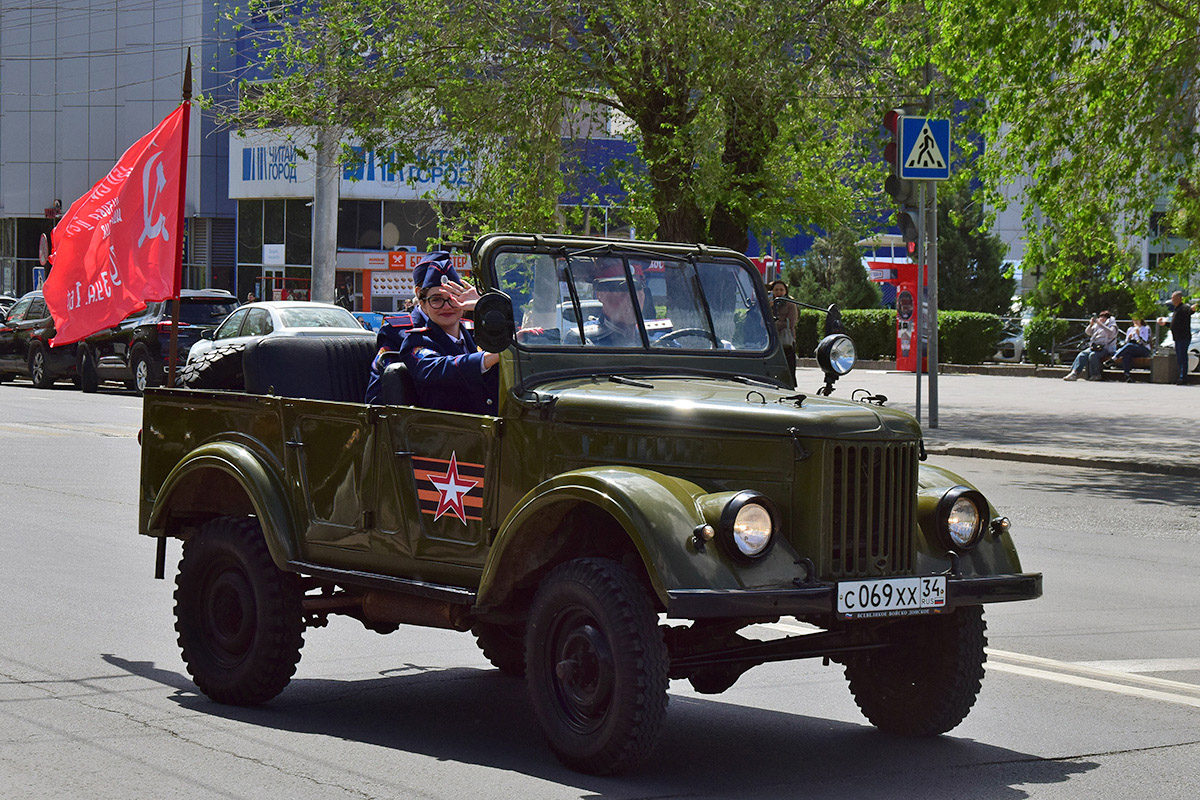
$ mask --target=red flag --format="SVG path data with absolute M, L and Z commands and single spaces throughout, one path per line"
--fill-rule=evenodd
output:
M 107 175 L 71 206 L 53 231 L 52 269 L 42 288 L 57 331 L 51 345 L 70 344 L 113 325 L 151 301 L 164 300 L 178 295 L 184 188 L 186 173 L 188 103 L 184 103 L 148 134 L 131 146 Z

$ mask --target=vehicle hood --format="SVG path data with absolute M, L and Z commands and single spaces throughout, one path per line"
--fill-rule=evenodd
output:
M 843 399 L 825 398 L 810 393 L 747 385 L 722 379 L 637 376 L 638 386 L 613 382 L 606 377 L 559 380 L 536 387 L 539 403 L 551 410 L 555 422 L 593 426 L 697 430 L 718 436 L 725 432 L 737 434 L 785 434 L 809 438 L 896 438 L 917 439 L 921 436 L 919 424 L 905 412 Z

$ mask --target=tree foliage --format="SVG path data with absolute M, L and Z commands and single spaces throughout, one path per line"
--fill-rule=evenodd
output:
M 805 5 L 776 0 L 603 0 L 588 4 L 562 0 L 473 0 L 449 5 L 439 0 L 320 0 L 303 6 L 251 0 L 241 20 L 255 30 L 251 80 L 269 79 L 227 116 L 233 124 L 340 125 L 362 143 L 418 161 L 433 151 L 474 159 L 475 179 L 465 193 L 463 228 L 561 230 L 568 224 L 558 201 L 579 175 L 579 165 L 564 164 L 564 140 L 584 140 L 605 130 L 613 120 L 628 121 L 624 134 L 635 146 L 637 158 L 610 165 L 610 175 L 627 192 L 623 213 L 644 236 L 722 244 L 745 250 L 748 229 L 783 237 L 806 225 L 832 228 L 875 203 L 879 167 L 868 158 L 879 109 L 867 90 L 882 56 L 867 49 L 863 32 L 888 9 L 882 1 L 830 0 Z
M 938 194 L 938 279 L 939 309 L 984 312 L 1003 315 L 1009 312 L 1015 287 L 1012 270 L 1004 264 L 1005 244 L 985 227 L 986 220 L 980 192 L 973 192 L 965 173 L 960 173 Z
M 862 262 L 862 251 L 854 244 L 858 239 L 856 232 L 847 228 L 840 228 L 828 237 L 818 238 L 805 254 L 784 267 L 784 275 L 791 288 L 791 295 L 800 301 L 824 308 L 835 303 L 841 308 L 878 308 L 881 295 L 879 287 L 870 281 Z
M 978 100 L 966 122 L 985 137 L 987 149 L 978 165 L 992 190 L 1014 185 L 1023 190 L 1029 238 L 1034 255 L 1062 274 L 1092 263 L 1115 229 L 1122 249 L 1129 236 L 1145 236 L 1154 204 L 1175 194 L 1178 230 L 1196 233 L 1200 210 L 1194 187 L 1200 184 L 1197 156 L 1200 145 L 1200 25 L 1200 1 L 1188 0 L 931 0 L 924 5 L 927 33 L 908 38 L 909 69 L 923 41 L 945 83 L 948 99 Z M 1173 265 L 1177 269 L 1198 262 L 1194 246 Z M 1120 259 L 1108 262 L 1114 280 L 1126 267 Z

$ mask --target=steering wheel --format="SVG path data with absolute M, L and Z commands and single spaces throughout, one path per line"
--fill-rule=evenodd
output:
M 722 349 L 722 343 L 713 332 L 698 328 L 680 328 L 682 329 L 673 330 L 663 335 L 654 341 L 653 344 L 663 344 L 675 342 L 678 339 L 690 336 L 695 336 L 703 338 L 713 343 L 714 349 Z

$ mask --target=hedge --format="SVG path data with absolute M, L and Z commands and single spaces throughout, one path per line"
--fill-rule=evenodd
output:
M 1067 338 L 1069 323 L 1065 320 L 1051 317 L 1035 316 L 1024 329 L 1025 347 L 1025 352 L 1030 360 L 1035 364 L 1046 365 L 1052 362 L 1054 344 Z
M 939 311 L 939 361 L 943 363 L 979 364 L 994 354 L 1003 335 L 1003 325 L 998 315 L 975 312 Z M 841 312 L 846 333 L 853 339 L 859 360 L 892 359 L 895 355 L 895 311 L 891 309 L 848 309 Z M 825 313 L 817 311 L 801 309 L 796 334 L 797 354 L 801 357 L 812 357 L 824 330 Z

